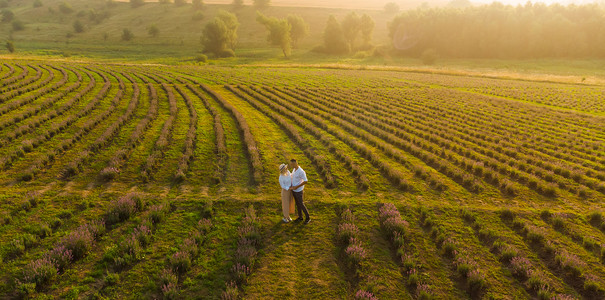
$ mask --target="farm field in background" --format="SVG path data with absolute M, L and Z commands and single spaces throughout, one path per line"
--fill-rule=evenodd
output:
M 605 86 L 398 71 L 279 67 L 174 66 L 22 60 L 2 60 L 0 75 L 0 298 L 140 298 L 215 299 L 238 295 L 246 299 L 275 298 L 369 299 L 370 294 L 383 299 L 604 299 L 605 287 Z M 308 225 L 282 224 L 277 167 L 294 156 L 311 179 L 305 196 L 313 221 Z

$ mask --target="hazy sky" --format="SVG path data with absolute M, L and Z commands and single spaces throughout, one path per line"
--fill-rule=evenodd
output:
M 451 0 L 271 0 L 272 5 L 278 6 L 311 7 L 351 8 L 356 9 L 382 9 L 386 3 L 393 2 L 399 4 L 401 8 L 405 9 L 414 8 L 425 2 L 432 6 L 442 6 Z M 530 1 L 534 3 L 541 2 L 546 4 L 559 3 L 566 5 L 571 3 L 580 4 L 594 3 L 596 2 L 605 3 L 605 0 L 540 0 L 538 1 Z M 501 3 L 514 5 L 527 3 L 529 0 L 499 0 Z M 204 3 L 213 4 L 231 4 L 234 0 L 204 0 Z M 484 4 L 494 2 L 494 0 L 469 0 L 477 4 Z M 244 0 L 244 4 L 248 5 L 252 4 L 252 0 Z M 158 2 L 158 0 L 144 0 L 147 2 Z M 118 0 L 117 1 L 127 2 L 130 0 Z
M 282 6 L 302 6 L 325 7 L 340 7 L 369 8 L 376 9 L 384 7 L 385 4 L 389 2 L 394 2 L 400 4 L 401 7 L 408 7 L 411 5 L 416 6 L 415 3 L 419 3 L 426 2 L 432 5 L 441 5 L 450 1 L 448 0 L 271 0 L 272 4 Z M 542 2 L 547 4 L 556 3 L 568 4 L 573 3 L 579 4 L 588 3 L 592 3 L 599 0 L 541 0 L 531 2 Z M 520 3 L 523 4 L 527 2 L 527 0 L 500 0 L 499 2 L 506 4 L 511 4 L 515 5 Z M 233 0 L 205 0 L 204 3 L 231 3 Z M 492 0 L 471 0 L 471 2 L 478 3 L 488 3 L 495 2 Z M 253 0 L 244 0 L 244 4 L 250 4 Z

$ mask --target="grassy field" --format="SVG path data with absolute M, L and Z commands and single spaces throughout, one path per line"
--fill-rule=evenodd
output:
M 1 93 L 0 104 L 1 155 L 0 248 L 2 253 L 0 298 L 148 298 L 217 299 L 221 297 L 351 299 L 366 292 L 382 299 L 565 299 L 602 299 L 605 295 L 605 218 L 602 205 L 605 192 L 605 131 L 603 85 L 523 80 L 483 77 L 461 71 L 436 73 L 402 68 L 342 66 L 220 66 L 120 64 L 70 60 L 5 59 L 0 66 Z M 309 225 L 281 223 L 277 166 L 295 156 L 310 178 L 305 197 L 313 220 Z

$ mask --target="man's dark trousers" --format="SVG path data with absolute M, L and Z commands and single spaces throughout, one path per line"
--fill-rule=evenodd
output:
M 293 195 L 296 204 L 298 215 L 298 217 L 302 219 L 302 213 L 303 211 L 305 215 L 307 220 L 311 218 L 310 217 L 307 209 L 303 202 L 303 191 L 299 192 L 292 191 Z

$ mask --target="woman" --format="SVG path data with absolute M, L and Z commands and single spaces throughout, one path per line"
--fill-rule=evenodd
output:
M 292 178 L 290 172 L 285 164 L 281 164 L 279 168 L 280 172 L 279 181 L 281 188 L 281 193 L 282 207 L 283 217 L 282 221 L 285 223 L 289 223 L 292 220 L 289 215 L 290 213 L 294 213 L 294 201 L 292 193 L 289 188 L 292 186 Z

